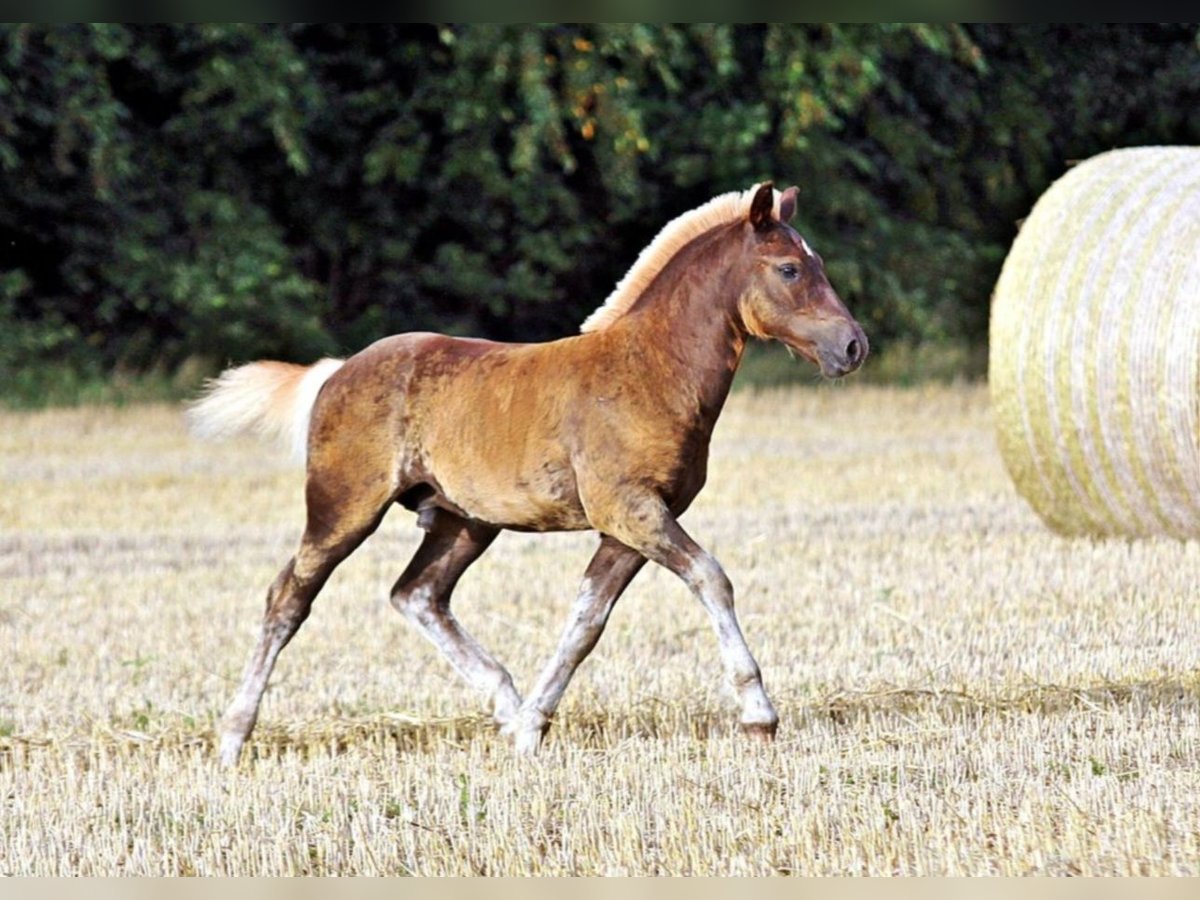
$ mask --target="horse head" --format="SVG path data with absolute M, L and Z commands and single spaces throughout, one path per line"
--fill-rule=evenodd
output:
M 752 201 L 746 227 L 753 257 L 749 280 L 738 301 L 738 309 L 747 332 L 759 338 L 776 339 L 818 366 L 825 377 L 840 377 L 858 368 L 868 355 L 868 341 L 861 327 L 851 315 L 827 279 L 822 260 L 788 223 L 795 211 L 797 188 L 790 187 L 780 195 L 778 217 L 775 213 L 775 190 L 769 181 L 759 187 Z

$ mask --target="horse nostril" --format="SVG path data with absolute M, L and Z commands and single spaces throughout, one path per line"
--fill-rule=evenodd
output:
M 861 343 L 856 339 L 852 339 L 846 347 L 846 357 L 851 364 L 856 364 L 860 362 L 861 358 Z

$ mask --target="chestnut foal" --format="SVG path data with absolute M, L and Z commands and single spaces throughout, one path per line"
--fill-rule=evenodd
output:
M 277 656 L 299 628 L 332 570 L 372 533 L 395 502 L 417 513 L 425 538 L 391 593 L 391 601 L 489 702 L 495 719 L 523 753 L 536 752 L 574 671 L 593 648 L 618 597 L 648 559 L 665 567 L 685 582 L 710 615 L 726 671 L 741 704 L 740 727 L 752 734 L 771 737 L 779 721 L 735 616 L 732 585 L 720 565 L 676 521 L 705 483 L 709 441 L 749 337 L 778 339 L 835 378 L 857 369 L 868 353 L 867 338 L 827 281 L 822 262 L 788 223 L 795 210 L 796 188 L 778 194 L 768 182 L 744 193 L 724 194 L 668 223 L 577 336 L 540 344 L 509 344 L 417 332 L 385 338 L 346 360 L 323 360 L 310 367 L 261 361 L 225 371 L 189 412 L 196 433 L 214 437 L 252 429 L 285 437 L 307 460 L 307 522 L 298 550 L 270 587 L 260 639 L 223 722 L 219 757 L 233 765 L 256 722 L 259 705 Z M 555 653 L 523 701 L 506 669 L 464 630 L 450 610 L 451 593 L 461 575 L 505 528 L 530 531 L 595 530 L 601 535 Z

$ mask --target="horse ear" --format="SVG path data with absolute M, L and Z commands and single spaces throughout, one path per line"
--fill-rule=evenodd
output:
M 797 186 L 791 186 L 784 191 L 781 196 L 779 217 L 780 221 L 785 223 L 790 221 L 793 217 L 795 213 L 798 190 Z
M 752 201 L 749 218 L 750 223 L 757 232 L 770 227 L 774 224 L 773 214 L 774 202 L 774 190 L 772 182 L 765 182 L 758 189 Z

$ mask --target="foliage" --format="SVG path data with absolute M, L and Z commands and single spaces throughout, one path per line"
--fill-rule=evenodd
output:
M 1200 55 L 1194 26 L 407 25 L 17 25 L 0 28 L 0 367 L 8 375 L 50 360 L 84 370 L 172 370 L 190 356 L 223 361 L 263 356 L 308 360 L 326 352 L 348 352 L 396 330 L 434 329 L 532 341 L 567 334 L 600 301 L 664 221 L 716 194 L 768 178 L 801 185 L 803 201 L 797 223 L 826 259 L 832 280 L 867 326 L 875 344 L 983 341 L 991 287 L 1018 220 L 1068 162 L 1117 145 L 1196 142 L 1200 137 Z

